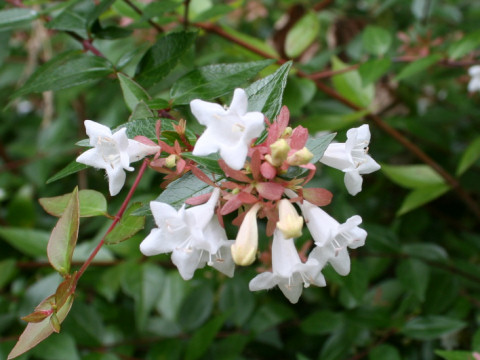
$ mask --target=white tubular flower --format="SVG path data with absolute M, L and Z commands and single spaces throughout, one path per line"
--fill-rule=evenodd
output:
M 196 143 L 192 155 L 203 156 L 219 151 L 222 159 L 233 169 L 238 170 L 242 168 L 245 162 L 250 144 L 253 139 L 259 136 L 265 127 L 263 114 L 259 112 L 247 112 L 248 102 L 247 95 L 243 89 L 236 89 L 230 107 L 226 109 L 218 104 L 207 102 L 197 99 L 193 100 L 190 104 L 192 113 L 198 120 L 203 125 L 207 127 Z
M 260 204 L 257 203 L 247 212 L 239 229 L 235 242 L 231 247 L 232 258 L 237 265 L 247 266 L 254 262 L 258 246 L 258 236 L 257 213 L 260 208 Z
M 279 216 L 279 220 L 275 226 L 283 233 L 284 238 L 296 238 L 302 235 L 303 222 L 303 217 L 299 216 L 295 208 L 290 201 L 286 199 L 281 199 L 278 206 Z
M 474 92 L 480 90 L 480 65 L 476 65 L 471 67 L 470 67 L 468 71 L 471 78 L 471 79 L 468 85 L 468 91 L 470 92 Z
M 219 197 L 220 189 L 215 189 L 207 203 L 187 209 L 183 206 L 178 212 L 168 204 L 154 201 L 150 203 L 151 209 L 158 228 L 152 229 L 150 233 L 140 244 L 140 250 L 144 255 L 149 256 L 172 252 L 172 261 L 177 267 L 181 276 L 186 280 L 191 279 L 196 269 L 204 267 L 207 263 L 228 276 L 233 276 L 234 265 L 229 248 L 233 242 L 228 240 L 225 232 L 214 213 L 214 208 Z
M 345 184 L 348 191 L 351 195 L 355 195 L 361 191 L 363 179 L 361 175 L 370 173 L 380 169 L 380 165 L 373 160 L 368 154 L 368 148 L 370 140 L 369 125 L 365 124 L 357 128 L 353 128 L 347 131 L 347 139 L 346 143 L 334 143 L 329 145 L 320 161 L 327 165 L 345 172 Z
M 90 120 L 85 120 L 85 124 L 86 132 L 90 139 L 90 145 L 94 147 L 86 151 L 77 157 L 76 161 L 97 168 L 105 169 L 108 177 L 110 194 L 113 196 L 119 193 L 125 182 L 126 175 L 124 170 L 131 171 L 135 170 L 129 163 L 137 161 L 148 155 L 154 154 L 160 149 L 159 146 L 150 146 L 128 138 L 126 134 L 126 128 L 122 128 L 113 134 L 108 127 Z
M 272 272 L 265 272 L 256 276 L 249 284 L 249 289 L 252 291 L 266 290 L 278 285 L 280 289 L 290 302 L 294 304 L 298 302 L 304 287 L 308 287 L 312 284 L 318 286 L 326 286 L 325 278 L 321 272 L 321 264 L 315 259 L 310 256 L 306 263 L 302 263 L 294 244 L 293 239 L 284 239 L 282 231 L 276 229 L 274 235 L 272 246 Z

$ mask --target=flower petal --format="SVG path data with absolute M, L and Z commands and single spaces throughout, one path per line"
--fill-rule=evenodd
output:
M 257 291 L 270 289 L 277 285 L 278 283 L 278 277 L 276 276 L 271 272 L 265 272 L 258 275 L 249 282 L 249 290 L 252 291 Z
M 118 194 L 122 188 L 125 182 L 126 176 L 124 169 L 122 167 L 118 166 L 115 167 L 107 166 L 106 169 L 107 174 L 109 183 L 109 190 L 111 195 L 113 196 Z
M 82 163 L 96 168 L 99 169 L 106 169 L 109 165 L 102 157 L 99 153 L 95 147 L 84 152 L 79 156 L 77 157 L 76 162 Z
M 348 192 L 353 196 L 359 193 L 362 189 L 363 178 L 361 176 L 356 169 L 345 173 L 344 180 L 344 182 Z

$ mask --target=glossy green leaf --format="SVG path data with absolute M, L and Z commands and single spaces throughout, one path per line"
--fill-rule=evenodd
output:
M 444 184 L 444 179 L 428 165 L 390 165 L 382 164 L 381 171 L 391 180 L 398 185 L 410 189 L 416 189 L 424 187 L 427 187 Z
M 196 69 L 188 73 L 176 81 L 170 91 L 170 95 L 173 99 L 173 105 L 189 104 L 191 100 L 195 99 L 210 100 L 230 93 L 237 87 L 239 87 L 267 66 L 273 63 L 273 60 L 262 60 L 253 62 L 209 65 Z
M 423 302 L 424 301 L 430 277 L 430 270 L 428 266 L 423 262 L 419 260 L 413 259 L 406 259 L 399 264 L 396 271 L 398 279 L 400 280 L 407 291 L 409 290 L 413 292 L 418 299 Z
M 362 79 L 357 70 L 352 70 L 347 72 L 333 76 L 332 79 L 333 84 L 337 92 L 358 106 L 365 108 L 369 106 L 375 95 L 375 89 L 373 84 L 365 86 L 362 83 Z M 332 57 L 332 68 L 334 71 L 343 70 L 349 66 L 336 57 Z
M 8 360 L 15 358 L 19 356 L 34 347 L 53 333 L 54 331 L 50 323 L 50 316 L 42 321 L 37 323 L 29 323 L 21 335 L 17 343 L 8 356 Z M 73 303 L 73 294 L 64 305 L 58 309 L 57 308 L 56 317 L 61 325 L 70 310 Z M 51 297 L 49 297 L 36 308 L 41 308 L 50 309 Z
M 136 79 L 143 86 L 148 87 L 157 83 L 173 69 L 181 58 L 193 44 L 196 37 L 196 32 L 174 32 L 161 37 L 147 52 L 143 57 L 138 66 Z
M 45 257 L 46 259 L 47 254 L 46 250 L 48 242 L 50 236 L 49 232 L 44 231 L 10 227 L 0 227 L 0 238 L 2 238 L 13 247 L 24 254 L 33 257 Z
M 438 54 L 433 54 L 419 59 L 406 65 L 398 74 L 395 78 L 396 81 L 400 81 L 410 77 L 421 72 L 426 71 L 429 67 L 433 65 L 442 59 L 442 55 Z
M 314 41 L 319 36 L 320 28 L 320 23 L 317 15 L 314 11 L 309 11 L 299 20 L 298 20 L 288 32 L 285 41 L 285 52 L 289 58 L 295 58 L 301 55 Z
M 431 185 L 433 186 L 422 187 L 414 190 L 407 195 L 402 204 L 400 208 L 397 212 L 397 216 L 402 215 L 423 205 L 441 196 L 451 189 L 447 184 L 444 184 Z
M 480 44 L 480 29 L 464 36 L 460 39 L 451 43 L 448 49 L 449 56 L 452 60 L 456 60 L 466 55 L 477 48 Z
M 80 208 L 80 217 L 89 217 L 103 215 L 107 215 L 107 203 L 103 194 L 94 190 L 80 190 L 78 193 Z M 40 198 L 39 201 L 41 205 L 47 213 L 58 217 L 62 215 L 72 195 L 71 193 L 63 195 L 49 198 Z
M 105 239 L 105 244 L 116 244 L 124 241 L 128 239 L 144 228 L 145 222 L 145 216 L 135 216 L 131 214 L 143 206 L 141 203 L 134 203 L 128 208 L 115 228 L 109 233 Z
M 329 134 L 323 135 L 319 137 L 309 137 L 306 144 L 307 149 L 312 152 L 314 156 L 310 162 L 314 164 L 318 162 L 322 158 L 324 153 L 328 146 L 335 137 L 336 133 Z
M 362 36 L 362 40 L 363 48 L 369 53 L 376 56 L 381 56 L 385 54 L 389 49 L 392 42 L 392 38 L 391 33 L 381 27 L 369 25 L 364 29 Z
M 129 77 L 121 73 L 117 74 L 121 87 L 125 103 L 131 112 L 141 100 L 148 101 L 150 98 L 149 94 L 137 83 Z
M 380 59 L 374 59 L 367 61 L 360 65 L 358 71 L 360 75 L 362 81 L 362 85 L 365 86 L 375 82 L 384 75 L 385 75 L 390 68 L 391 64 L 391 60 L 388 58 L 384 58 Z
M 39 67 L 31 77 L 27 81 L 24 86 L 15 92 L 12 96 L 14 98 L 28 94 L 33 92 L 38 93 L 50 90 L 57 91 L 59 90 L 93 82 L 105 77 L 113 72 L 113 68 L 109 61 L 98 56 L 91 55 L 77 51 L 72 51 L 61 54 Z
M 223 171 L 220 166 L 219 167 L 218 161 L 221 157 L 216 153 L 206 156 L 197 156 L 193 155 L 190 153 L 182 153 L 182 157 L 193 160 L 198 164 L 201 165 L 210 172 L 212 172 L 218 174 L 224 175 Z
M 85 169 L 89 168 L 89 166 L 84 164 L 79 163 L 74 160 L 70 163 L 64 168 L 57 173 L 46 181 L 46 184 L 48 184 L 61 179 Z
M 456 175 L 460 176 L 474 164 L 480 157 L 480 136 L 471 143 L 463 153 L 457 168 Z
M 193 336 L 189 341 L 186 349 L 185 360 L 195 360 L 201 358 L 211 345 L 217 334 L 221 328 L 225 320 L 225 316 L 223 314 L 212 319 L 196 331 Z
M 18 27 L 29 23 L 40 15 L 38 12 L 32 9 L 24 8 L 13 8 L 0 11 L 0 29 L 1 31 Z
M 287 79 L 292 64 L 291 60 L 283 65 L 274 73 L 252 84 L 245 89 L 249 99 L 248 108 L 249 111 L 261 111 L 269 119 L 274 119 L 278 114 L 283 104 L 282 102 L 283 94 L 286 85 Z
M 69 31 L 74 33 L 85 39 L 88 37 L 87 30 L 87 19 L 78 12 L 73 9 L 66 9 L 57 16 L 47 23 L 46 27 L 50 29 L 56 30 Z
M 63 275 L 68 274 L 70 271 L 71 262 L 78 236 L 79 226 L 79 207 L 78 188 L 75 188 L 71 196 L 63 213 L 59 219 L 51 234 L 47 249 L 47 253 L 49 261 L 53 268 Z
M 468 324 L 455 318 L 451 318 L 443 316 L 426 316 L 422 317 L 417 317 L 410 320 L 406 323 L 401 332 L 410 338 L 422 340 L 431 340 L 459 330 L 463 328 Z

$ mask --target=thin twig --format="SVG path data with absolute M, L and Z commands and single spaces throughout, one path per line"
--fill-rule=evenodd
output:
M 135 12 L 141 16 L 143 16 L 143 11 L 140 9 L 133 3 L 129 0 L 124 0 L 125 3 L 132 8 Z M 164 31 L 160 26 L 150 19 L 146 21 L 150 24 L 150 25 L 156 29 L 158 33 L 163 33 Z
M 189 10 L 190 0 L 185 0 L 184 3 L 184 17 L 183 19 L 184 29 L 187 30 L 189 26 Z

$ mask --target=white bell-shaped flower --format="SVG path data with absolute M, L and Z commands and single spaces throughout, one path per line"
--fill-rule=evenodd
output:
M 479 91 L 480 89 L 480 65 L 477 65 L 470 67 L 468 71 L 471 78 L 468 85 L 468 91 L 471 92 Z

